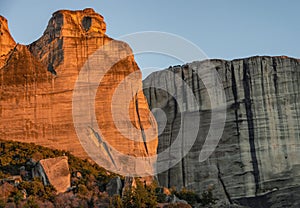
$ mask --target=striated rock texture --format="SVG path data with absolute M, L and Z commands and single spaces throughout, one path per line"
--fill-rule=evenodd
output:
M 196 114 L 200 114 L 200 123 L 199 130 L 196 140 L 188 154 L 174 167 L 158 175 L 160 184 L 169 187 L 174 186 L 178 188 L 185 187 L 195 190 L 199 193 L 208 189 L 213 189 L 214 195 L 220 199 L 225 199 L 229 202 L 239 201 L 252 207 L 299 207 L 300 163 L 300 60 L 286 57 L 252 57 L 233 61 L 213 60 L 193 63 L 182 66 L 171 67 L 165 70 L 153 73 L 143 81 L 144 91 L 151 109 L 159 108 L 163 110 L 167 119 L 166 125 L 159 137 L 158 152 L 162 152 L 172 144 L 178 133 L 180 126 L 186 126 L 182 122 L 184 117 L 192 118 Z M 214 153 L 205 162 L 199 162 L 199 154 L 211 123 L 211 106 L 207 91 L 197 73 L 208 65 L 218 71 L 226 96 L 227 108 L 225 128 L 220 141 Z M 193 104 L 186 96 L 187 88 L 191 89 L 200 106 L 200 111 L 195 112 Z M 159 129 L 164 120 L 161 111 L 155 115 Z M 183 134 L 183 145 L 176 151 L 180 154 L 190 134 Z M 165 85 L 167 90 L 159 90 L 149 86 Z M 174 97 L 167 92 L 175 92 Z M 181 81 L 176 80 L 175 77 L 179 77 Z M 188 87 L 184 87 L 183 83 L 186 83 Z M 185 107 L 180 109 L 180 105 Z
M 9 56 L 16 44 L 15 42 L 11 36 L 8 28 L 8 24 L 6 19 L 0 15 L 0 68 L 3 67 L 9 57 Z
M 88 97 L 89 89 L 82 89 L 82 96 L 73 98 L 75 83 L 82 68 L 90 66 L 84 65 L 88 59 L 93 54 L 101 47 L 114 41 L 105 34 L 106 25 L 102 16 L 98 14 L 92 9 L 86 9 L 77 11 L 60 10 L 54 13 L 42 37 L 28 46 L 19 45 L 12 51 L 1 70 L 0 113 L 1 117 L 0 128 L 1 139 L 10 140 L 16 140 L 24 142 L 33 142 L 37 144 L 53 148 L 65 149 L 80 157 L 88 157 L 80 143 L 74 128 L 72 109 L 72 99 L 83 100 L 87 106 L 95 102 L 96 119 L 101 131 L 97 133 L 91 121 L 81 120 L 91 128 L 82 130 L 87 134 L 91 134 L 100 135 L 107 145 L 123 154 L 138 157 L 146 157 L 156 154 L 157 142 L 156 123 L 149 110 L 147 102 L 143 94 L 142 87 L 141 73 L 135 61 L 129 46 L 123 42 L 115 41 L 106 48 L 106 53 L 102 54 L 98 63 L 105 62 L 110 59 L 111 54 L 122 57 L 105 74 L 99 85 L 95 99 Z M 118 98 L 119 94 L 115 92 L 124 79 L 134 72 L 134 76 L 131 80 L 127 80 L 122 90 L 130 93 L 132 97 L 127 110 L 113 114 L 118 120 L 117 128 L 112 117 L 112 100 L 114 95 L 121 106 L 124 100 Z M 13 45 L 14 41 L 7 38 L 1 40 L 1 45 Z M 152 129 L 152 138 L 148 138 L 144 131 L 148 128 Z M 136 132 L 134 140 L 127 139 L 133 128 Z M 84 76 L 89 77 L 94 75 L 95 65 Z M 84 107 L 76 110 L 82 114 L 89 114 Z M 124 137 L 119 128 L 128 132 Z M 122 114 L 130 114 L 128 119 Z M 121 54 L 130 54 L 124 58 Z M 5 32 L 9 31 L 5 25 Z

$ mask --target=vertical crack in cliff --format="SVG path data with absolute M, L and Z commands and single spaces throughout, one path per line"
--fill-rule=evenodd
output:
M 135 101 L 135 103 L 136 109 L 135 109 L 137 114 L 139 125 L 140 126 L 141 134 L 143 141 L 144 147 L 147 154 L 148 156 L 149 154 L 147 144 L 146 136 L 144 130 L 141 120 L 139 112 L 138 96 L 138 94 L 136 94 Z
M 171 129 L 175 128 L 174 127 L 174 126 L 178 112 L 177 96 L 178 96 L 176 81 L 176 74 L 173 67 L 171 71 L 173 75 L 173 82 L 174 86 L 173 89 L 175 89 L 174 96 L 176 97 L 171 97 L 171 101 L 169 98 L 168 101 L 167 106 L 173 106 L 168 103 L 172 101 L 174 102 L 174 111 L 173 116 L 174 114 L 173 120 L 171 122 Z M 168 187 L 171 187 L 171 172 L 172 168 L 170 168 L 168 170 L 167 178 L 168 176 Z M 171 131 L 170 133 L 170 137 L 169 146 L 170 148 L 172 145 L 173 131 Z M 171 154 L 173 149 L 169 148 L 169 159 L 173 157 Z M 170 167 L 171 167 L 171 159 L 170 159 L 169 166 Z
M 57 74 L 57 73 L 54 68 L 55 57 L 54 53 L 55 55 L 55 45 L 54 40 L 53 38 L 49 44 L 49 50 L 48 63 L 47 70 L 51 73 L 56 76 Z
M 185 146 L 184 144 L 184 140 L 182 137 L 181 144 L 181 155 L 182 160 L 181 163 L 182 179 L 183 183 L 183 187 L 185 187 L 186 183 L 185 182 L 186 177 L 185 176 L 185 160 L 183 155 L 184 155 Z M 183 107 L 187 106 L 187 102 L 188 100 L 186 96 L 188 96 L 187 95 L 184 83 L 183 85 L 182 83 L 182 88 L 183 104 L 184 104 Z M 185 66 L 181 67 L 181 82 L 185 82 L 184 68 L 188 66 L 184 65 Z M 182 122 L 182 128 L 184 128 L 184 124 Z M 182 129 L 182 132 L 184 132 L 184 129 Z M 181 116 L 184 116 L 182 113 Z M 183 110 L 185 110 L 184 108 Z
M 277 64 L 275 59 L 273 58 L 272 57 L 273 71 L 274 69 L 273 79 L 275 91 L 275 95 L 278 95 L 278 81 L 277 68 Z
M 243 64 L 243 83 L 245 98 L 245 104 L 246 112 L 248 127 L 249 141 L 250 147 L 250 151 L 252 162 L 254 179 L 255 183 L 255 194 L 256 196 L 259 189 L 259 171 L 258 162 L 256 154 L 255 142 L 254 127 L 253 116 L 251 98 L 250 85 L 251 87 L 251 77 L 249 67 L 247 62 L 246 64 L 244 59 Z
M 232 63 L 231 66 L 231 70 L 232 86 L 232 91 L 234 99 L 234 107 L 235 115 L 236 121 L 235 119 L 236 125 L 238 140 L 240 143 L 240 136 L 239 119 L 238 113 L 239 105 L 237 91 L 236 77 L 235 76 L 234 67 Z
M 263 61 L 261 61 L 261 84 L 262 96 L 263 104 L 262 108 L 263 106 L 264 115 L 266 119 L 269 119 L 268 115 L 267 106 L 266 95 L 264 82 L 264 78 L 265 74 L 264 72 Z M 268 151 L 270 159 L 272 157 L 271 152 L 271 139 L 267 139 L 268 145 Z M 265 131 L 270 131 L 268 125 L 265 125 Z M 267 74 L 266 75 L 267 77 Z
M 218 161 L 216 162 L 218 173 L 218 180 L 219 180 L 221 184 L 225 194 L 230 204 L 234 204 L 233 203 L 231 199 L 230 195 L 226 188 L 226 186 L 222 178 L 222 177 Z
M 281 96 L 278 90 L 278 78 L 277 65 L 276 58 L 272 57 L 272 64 L 274 72 L 273 77 L 274 87 L 275 91 L 275 95 L 277 110 L 278 120 L 282 120 L 285 122 L 279 122 L 278 125 L 281 132 L 281 133 L 279 136 L 280 141 L 282 142 L 283 150 L 285 158 L 287 158 L 288 152 L 286 144 L 284 139 L 290 137 L 290 135 L 285 136 L 285 132 L 289 132 L 284 130 L 285 127 L 284 124 L 288 123 L 286 119 L 283 115 L 280 100 L 280 96 Z

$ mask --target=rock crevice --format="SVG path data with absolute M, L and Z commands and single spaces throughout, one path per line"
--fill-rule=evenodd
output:
M 170 187 L 174 186 L 180 189 L 184 186 L 194 190 L 200 194 L 211 186 L 215 187 L 213 191 L 215 197 L 233 202 L 244 199 L 257 199 L 268 194 L 268 204 L 277 203 L 276 197 L 282 196 L 283 192 L 269 192 L 274 189 L 290 189 L 300 182 L 300 155 L 299 151 L 300 145 L 300 127 L 299 123 L 300 93 L 300 60 L 287 57 L 278 57 L 259 56 L 229 61 L 215 59 L 187 64 L 183 67 L 174 67 L 150 74 L 143 82 L 145 94 L 151 109 L 161 108 L 167 120 L 174 120 L 178 111 L 183 115 L 189 112 L 200 113 L 200 122 L 198 135 L 189 153 L 176 165 L 169 170 L 158 175 L 159 181 L 162 185 Z M 199 162 L 199 154 L 206 137 L 211 121 L 211 102 L 205 86 L 197 74 L 202 73 L 208 66 L 217 71 L 222 82 L 226 96 L 227 108 L 225 127 L 222 137 L 216 149 L 206 162 Z M 180 119 L 173 122 L 167 122 L 165 128 L 159 136 L 158 153 L 170 146 L 178 134 L 179 126 L 185 126 Z M 188 94 L 181 82 L 175 81 L 176 76 L 180 78 L 193 93 L 197 100 L 200 110 L 196 111 L 183 97 Z M 160 130 L 163 116 L 154 113 Z M 147 86 L 161 86 L 167 86 L 166 92 Z M 191 140 L 189 133 L 182 137 L 184 142 Z M 173 96 L 166 96 L 167 92 L 178 92 Z M 296 193 L 292 192 L 289 200 L 293 201 Z M 171 150 L 179 153 L 182 150 Z M 186 106 L 181 109 L 177 106 Z

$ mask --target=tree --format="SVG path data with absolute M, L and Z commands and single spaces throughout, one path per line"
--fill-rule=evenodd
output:
M 6 204 L 5 201 L 4 201 L 0 199 L 0 208 L 5 208 Z
M 216 202 L 216 198 L 214 198 L 211 190 L 207 190 L 209 191 L 204 191 L 201 196 L 202 196 L 201 199 L 201 204 L 204 205 L 208 205 L 215 204 Z
M 157 204 L 157 200 L 155 190 L 156 187 L 154 185 L 152 186 L 146 186 L 142 184 L 139 180 L 136 180 L 136 184 L 137 184 L 136 188 L 128 187 L 125 190 L 123 194 L 122 201 L 124 207 L 133 208 L 155 208 Z
M 122 208 L 124 207 L 123 204 L 121 197 L 118 195 L 114 195 L 114 196 L 110 198 L 110 203 L 109 207 L 112 208 Z
M 39 208 L 39 207 L 36 201 L 35 202 L 35 198 L 32 196 L 30 196 L 23 207 L 26 208 Z
M 13 200 L 16 204 L 17 205 L 19 205 L 20 201 L 24 199 L 24 197 L 23 193 L 19 190 L 15 192 L 12 192 Z
M 185 188 L 182 188 L 182 190 L 176 194 L 175 195 L 181 199 L 185 200 L 186 201 L 191 205 L 193 205 L 197 203 L 201 202 L 201 200 L 199 196 L 193 191 L 189 190 Z

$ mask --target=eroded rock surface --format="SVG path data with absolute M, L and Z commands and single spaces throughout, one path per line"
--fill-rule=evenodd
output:
M 11 35 L 8 28 L 8 24 L 7 19 L 0 15 L 0 68 L 3 67 L 9 57 L 10 54 L 13 50 L 16 45 L 16 44 Z
M 44 159 L 39 161 L 33 171 L 33 177 L 40 177 L 45 185 L 49 185 L 49 184 L 53 185 L 57 192 L 58 193 L 62 193 L 66 192 L 71 185 L 70 178 L 70 174 L 69 170 L 68 159 L 65 155 L 61 157 Z
M 151 109 L 159 108 L 164 111 L 167 119 L 166 127 L 159 136 L 158 153 L 171 146 L 177 136 L 180 127 L 188 128 L 182 121 L 187 117 L 192 119 L 194 115 L 199 114 L 200 118 L 199 132 L 191 150 L 178 164 L 169 170 L 158 175 L 161 185 L 169 187 L 175 186 L 179 189 L 184 186 L 200 193 L 208 189 L 213 189 L 214 195 L 220 199 L 225 199 L 229 202 L 246 197 L 252 197 L 261 196 L 268 193 L 267 204 L 277 208 L 276 197 L 277 191 L 281 189 L 280 196 L 284 193 L 292 197 L 280 203 L 281 207 L 292 205 L 296 208 L 295 200 L 299 200 L 295 191 L 292 187 L 299 186 L 300 178 L 300 86 L 300 60 L 286 57 L 253 57 L 249 58 L 230 61 L 216 60 L 196 62 L 182 66 L 172 67 L 166 70 L 153 73 L 143 81 L 145 94 L 148 100 Z M 225 90 L 227 106 L 225 129 L 220 141 L 214 153 L 205 162 L 199 162 L 199 154 L 207 134 L 211 119 L 211 104 L 205 87 L 197 74 L 208 65 L 217 70 Z M 199 112 L 194 110 L 194 105 L 187 96 L 187 88 L 191 89 L 199 105 Z M 177 150 L 168 150 L 180 154 L 189 136 L 189 132 L 182 135 L 183 143 Z M 155 115 L 159 129 L 164 120 L 161 111 Z M 165 85 L 167 90 L 161 90 L 147 87 L 152 86 L 159 86 L 160 84 Z M 174 92 L 174 96 L 170 96 L 170 92 Z M 175 77 L 179 77 L 181 81 L 176 80 Z M 264 206 L 256 204 L 259 208 Z
M 86 134 L 100 135 L 107 145 L 121 154 L 136 157 L 147 157 L 155 154 L 157 145 L 156 122 L 151 116 L 147 102 L 142 91 L 141 73 L 135 61 L 130 48 L 125 42 L 114 41 L 105 34 L 106 25 L 102 16 L 98 14 L 92 9 L 86 9 L 77 11 L 61 10 L 54 13 L 42 37 L 28 46 L 18 45 L 10 56 L 10 60 L 6 61 L 5 66 L 1 68 L 1 90 L 0 113 L 1 117 L 0 128 L 1 139 L 14 140 L 25 142 L 33 142 L 37 144 L 53 148 L 65 149 L 80 157 L 88 157 L 80 143 L 74 128 L 72 106 L 72 100 L 84 102 L 84 106 L 80 106 L 76 111 L 76 116 L 83 116 L 92 112 L 86 112 L 86 106 L 95 103 L 95 117 L 91 116 L 91 120 L 82 119 L 80 123 L 90 127 L 81 130 Z M 103 78 L 94 84 L 99 84 L 94 100 L 89 96 L 90 90 L 88 84 L 82 87 L 80 96 L 73 97 L 74 89 L 80 70 L 85 67 L 89 69 L 83 77 L 87 77 L 86 83 L 89 83 L 88 77 L 93 77 L 97 70 L 103 73 Z M 89 57 L 102 47 L 106 50 L 101 54 L 97 54 L 93 63 L 99 64 L 109 62 L 111 55 L 122 58 L 113 63 L 109 69 L 103 69 L 92 64 L 86 63 Z M 126 106 L 125 110 L 112 112 L 112 98 L 118 101 L 115 109 Z M 120 87 L 122 91 L 115 91 L 129 74 L 134 74 Z M 148 128 L 152 129 L 151 138 L 143 132 Z M 137 164 L 132 163 L 125 168 L 138 168 Z M 10 44 L 14 42 L 1 39 L 1 44 Z M 97 132 L 95 125 L 95 120 L 98 125 L 101 132 Z M 133 141 L 127 137 L 134 137 Z M 114 124 L 116 119 L 119 125 Z M 153 173 L 150 167 L 149 174 Z

